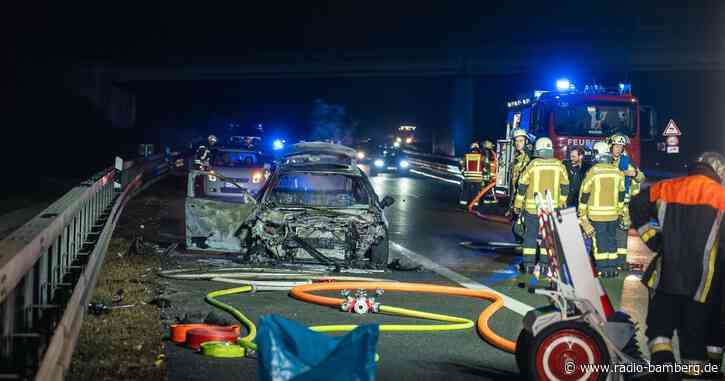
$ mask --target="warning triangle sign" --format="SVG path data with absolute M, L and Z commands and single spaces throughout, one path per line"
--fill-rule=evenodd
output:
M 662 135 L 665 136 L 681 136 L 682 134 L 680 130 L 674 121 L 674 120 L 670 119 Z

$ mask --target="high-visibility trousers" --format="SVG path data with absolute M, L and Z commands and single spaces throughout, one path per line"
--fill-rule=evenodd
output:
M 593 239 L 592 249 L 594 258 L 598 271 L 606 270 L 613 266 L 617 259 L 617 249 L 616 232 L 618 229 L 618 222 L 616 221 L 603 222 L 591 221 L 592 225 L 595 229 L 595 233 Z
M 539 233 L 539 219 L 538 215 L 533 214 L 523 211 L 524 217 L 525 232 L 524 232 L 522 245 L 523 263 L 525 266 L 534 265 L 537 261 L 542 264 L 548 264 L 548 256 L 544 255 L 537 256 L 538 248 L 538 244 L 537 240 Z

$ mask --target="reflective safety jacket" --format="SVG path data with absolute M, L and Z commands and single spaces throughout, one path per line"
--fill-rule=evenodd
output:
M 483 169 L 482 157 L 481 153 L 477 152 L 471 152 L 464 155 L 464 156 L 462 173 L 465 181 L 482 181 L 483 177 L 482 169 Z
M 538 193 L 543 197 L 548 189 L 551 193 L 555 208 L 560 208 L 566 205 L 567 198 L 569 187 L 569 182 L 566 169 L 562 163 L 557 159 L 553 158 L 549 159 L 535 158 L 525 168 L 519 179 L 516 197 L 514 203 L 514 207 L 519 209 L 523 208 L 531 214 L 537 214 L 537 207 L 535 198 L 535 194 Z
M 711 177 L 698 174 L 658 182 L 631 199 L 629 208 L 632 223 L 650 249 L 658 253 L 643 275 L 642 282 L 650 288 L 670 294 L 689 297 L 698 302 L 705 303 L 712 301 L 719 303 L 722 265 L 725 246 L 725 233 L 722 216 L 725 211 L 725 187 Z
M 525 150 L 521 152 L 516 151 L 513 163 L 511 167 L 511 198 L 513 199 L 517 189 L 518 185 L 519 179 L 524 170 L 530 161 L 530 158 L 527 152 Z
M 483 181 L 485 186 L 492 180 L 496 177 L 497 165 L 497 158 L 496 154 L 493 150 L 489 149 L 485 149 L 482 156 L 484 160 L 483 169 Z
M 578 206 L 579 217 L 587 216 L 590 221 L 603 222 L 609 222 L 614 221 L 624 214 L 625 184 L 625 179 L 623 173 L 615 166 L 611 164 L 597 163 L 588 171 L 582 183 Z

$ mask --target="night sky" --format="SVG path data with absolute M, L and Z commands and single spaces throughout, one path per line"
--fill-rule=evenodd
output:
M 170 2 L 156 3 L 55 2 L 51 5 L 28 5 L 3 13 L 3 39 L 9 41 L 1 97 L 0 121 L 15 140 L 29 141 L 49 154 L 86 163 L 108 159 L 108 140 L 119 151 L 127 150 L 141 140 L 158 142 L 171 136 L 181 139 L 234 122 L 250 126 L 259 123 L 290 137 L 304 136 L 309 127 L 310 108 L 315 98 L 345 106 L 349 117 L 357 121 L 363 135 L 384 135 L 403 122 L 418 124 L 422 135 L 449 125 L 452 78 L 346 78 L 203 81 L 145 81 L 120 84 L 137 96 L 137 126 L 128 130 L 113 129 L 87 102 L 76 95 L 66 75 L 74 65 L 96 63 L 120 67 L 189 67 L 220 64 L 237 65 L 347 60 L 355 62 L 484 56 L 504 59 L 524 53 L 529 45 L 558 57 L 558 62 L 529 73 L 475 78 L 475 136 L 496 138 L 502 133 L 505 100 L 525 91 L 550 86 L 558 75 L 569 75 L 579 80 L 631 80 L 643 103 L 654 103 L 663 118 L 674 117 L 691 128 L 694 147 L 705 141 L 725 142 L 720 132 L 717 140 L 710 136 L 723 130 L 718 124 L 725 118 L 717 100 L 725 96 L 723 71 L 633 73 L 612 71 L 585 74 L 565 48 L 571 44 L 622 47 L 637 42 L 680 40 L 725 53 L 725 14 L 722 2 L 617 1 L 514 1 L 495 4 L 468 1 L 364 2 L 269 2 L 265 5 L 237 3 L 233 6 Z M 20 145 L 12 145 L 3 154 L 24 152 Z M 59 167 L 57 173 L 87 172 Z

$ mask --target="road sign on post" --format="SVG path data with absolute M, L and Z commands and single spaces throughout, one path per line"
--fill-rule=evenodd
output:
M 668 146 L 667 149 L 667 153 L 670 154 L 679 153 L 679 146 Z
M 679 144 L 679 138 L 676 136 L 668 136 L 666 139 L 667 146 L 678 146 Z
M 662 135 L 666 137 L 671 136 L 681 136 L 682 134 L 680 130 L 674 120 L 670 119 Z

